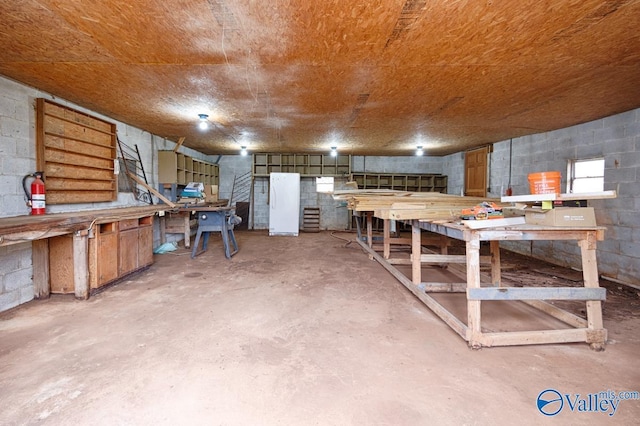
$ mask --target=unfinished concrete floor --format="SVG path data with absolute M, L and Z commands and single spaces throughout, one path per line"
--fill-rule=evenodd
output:
M 640 372 L 637 361 L 640 350 L 639 318 L 610 320 L 604 313 L 610 341 L 604 353 L 590 350 L 587 344 L 577 344 L 469 349 L 466 343 L 378 264 L 370 260 L 355 243 L 349 245 L 328 233 L 302 234 L 298 237 L 269 237 L 263 232 L 236 232 L 241 250 L 231 261 L 224 258 L 219 237 L 213 237 L 208 251 L 192 261 L 187 250 L 156 256 L 154 266 L 85 301 L 59 295 L 0 314 L 0 424 L 145 425 L 374 425 L 623 424 L 638 424 L 640 400 L 621 401 L 614 416 L 595 412 L 572 412 L 566 407 L 555 417 L 544 417 L 535 406 L 539 392 L 551 388 L 573 396 L 606 391 L 640 391 Z

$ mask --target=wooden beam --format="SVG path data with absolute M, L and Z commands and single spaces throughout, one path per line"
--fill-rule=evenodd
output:
M 178 151 L 178 150 L 181 146 L 183 143 L 185 139 L 184 135 L 183 137 L 180 137 L 176 145 L 173 150 L 174 153 Z
M 589 342 L 588 329 L 582 328 L 580 329 L 570 329 L 548 330 L 507 332 L 483 333 L 479 336 L 479 341 L 482 346 L 490 347 L 495 346 L 506 346 L 532 344 L 546 344 L 576 342 Z
M 391 265 L 379 254 L 367 246 L 365 242 L 358 240 L 358 244 L 372 257 L 397 279 L 432 311 L 457 333 L 466 340 L 467 326 L 437 301 L 423 291 L 397 269 Z
M 477 229 L 490 228 L 503 227 L 517 225 L 521 224 L 525 224 L 525 216 L 515 216 L 517 217 L 512 217 L 496 219 L 478 220 L 463 220 L 462 223 L 467 227 L 471 229 Z
M 586 328 L 588 324 L 586 320 L 542 300 L 523 300 L 522 302 L 551 316 L 575 328 Z
M 441 283 L 437 282 L 422 282 L 419 287 L 423 289 L 426 292 L 431 292 L 438 293 L 436 292 L 451 293 L 464 293 L 467 288 L 466 282 L 462 283 L 458 283 L 452 282 L 451 283 L 445 282 Z
M 431 254 L 422 254 L 420 257 L 422 263 L 457 263 L 466 265 L 467 259 L 466 255 L 453 255 Z M 480 264 L 491 264 L 491 256 L 480 256 Z
M 166 204 L 172 208 L 177 208 L 178 206 L 159 192 L 145 182 L 133 173 L 126 171 L 127 175 L 136 182 L 146 188 Z
M 505 196 L 501 197 L 501 202 L 527 202 L 531 203 L 545 201 L 577 200 L 605 199 L 616 198 L 618 193 L 614 190 L 609 191 L 582 193 L 567 193 L 557 194 L 553 193 L 547 194 L 529 194 L 513 196 Z
M 602 301 L 606 299 L 606 289 L 601 288 L 551 287 L 486 287 L 484 288 L 471 288 L 467 289 L 467 296 L 468 300 L 577 300 L 581 301 L 594 300 Z

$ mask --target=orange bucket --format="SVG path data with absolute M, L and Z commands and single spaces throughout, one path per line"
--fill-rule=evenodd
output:
M 530 187 L 530 192 L 533 194 L 547 194 L 551 193 L 560 194 L 561 178 L 561 173 L 556 171 L 547 172 L 533 173 L 528 175 L 528 179 Z

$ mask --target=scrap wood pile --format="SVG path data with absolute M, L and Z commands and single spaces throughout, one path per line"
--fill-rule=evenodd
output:
M 355 211 L 373 211 L 376 217 L 384 219 L 403 220 L 418 219 L 441 220 L 456 220 L 460 218 L 464 211 L 472 210 L 475 206 L 491 203 L 497 207 L 503 206 L 498 200 L 493 200 L 482 197 L 459 196 L 432 192 L 411 192 L 387 190 L 346 190 L 342 191 L 335 191 L 333 195 L 334 199 L 346 201 L 348 208 Z

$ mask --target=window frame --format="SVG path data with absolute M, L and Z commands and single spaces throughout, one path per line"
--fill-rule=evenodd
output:
M 569 160 L 567 166 L 567 193 L 579 193 L 600 192 L 604 190 L 605 159 L 604 157 L 591 157 L 593 158 L 571 159 Z M 576 165 L 582 163 L 595 162 L 597 161 L 602 163 L 602 170 L 601 174 L 597 174 L 581 176 L 576 176 Z M 602 179 L 602 188 L 580 192 L 574 192 L 575 185 L 576 181 L 582 180 L 585 179 Z

